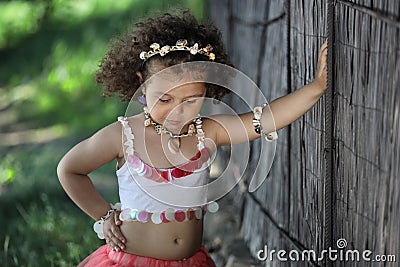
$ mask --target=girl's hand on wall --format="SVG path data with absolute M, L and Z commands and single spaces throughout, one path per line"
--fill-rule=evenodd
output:
M 327 87 L 327 49 L 328 51 L 327 41 L 325 41 L 325 42 L 321 47 L 319 53 L 317 70 L 315 76 L 315 78 L 313 82 L 314 83 L 323 91 L 323 93 L 326 91 Z
M 113 213 L 114 216 L 110 216 L 107 220 L 104 221 L 103 225 L 103 229 L 104 235 L 106 242 L 110 247 L 110 248 L 118 251 L 126 249 L 124 244 L 126 241 L 121 232 L 119 227 L 122 223 L 122 222 L 119 218 L 120 211 L 119 213 L 118 211 Z

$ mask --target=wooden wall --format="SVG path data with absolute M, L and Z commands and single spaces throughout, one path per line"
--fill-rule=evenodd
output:
M 241 231 L 253 255 L 267 244 L 269 249 L 298 250 L 313 249 L 318 253 L 329 247 L 337 249 L 336 243 L 339 238 L 346 238 L 347 244 L 343 250 L 371 250 L 374 254 L 396 254 L 396 261 L 400 262 L 400 131 L 399 127 L 400 91 L 400 0 L 330 0 L 326 1 L 306 0 L 220 0 L 207 2 L 210 17 L 221 30 L 234 65 L 256 82 L 269 101 L 294 91 L 312 80 L 316 69 L 319 48 L 326 39 L 330 38 L 328 91 L 313 108 L 289 127 L 280 130 L 274 162 L 268 178 L 256 192 L 252 193 L 236 188 L 235 194 L 244 196 L 239 204 L 243 211 Z M 308 266 L 379 266 L 370 262 L 320 261 L 298 262 L 280 262 L 275 259 L 271 262 L 266 261 L 266 266 Z M 253 143 L 253 150 L 258 152 L 259 141 Z M 249 173 L 255 165 L 256 157 L 251 161 Z

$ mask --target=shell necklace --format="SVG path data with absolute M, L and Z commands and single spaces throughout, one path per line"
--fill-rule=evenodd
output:
M 157 134 L 161 135 L 164 134 L 168 134 L 170 137 L 167 144 L 168 146 L 169 151 L 173 154 L 175 154 L 179 152 L 181 143 L 180 138 L 190 136 L 192 136 L 197 133 L 197 129 L 200 125 L 201 128 L 202 121 L 200 116 L 198 115 L 188 126 L 188 131 L 184 133 L 178 134 L 176 134 L 170 131 L 162 125 L 156 122 L 151 118 L 149 113 L 148 112 L 147 107 L 144 107 L 144 117 L 145 115 L 144 126 L 147 127 L 153 125 L 154 128 Z

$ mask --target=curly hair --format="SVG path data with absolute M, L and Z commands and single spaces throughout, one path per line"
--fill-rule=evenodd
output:
M 158 71 L 156 66 L 166 68 L 170 66 L 185 62 L 206 60 L 204 55 L 193 55 L 190 53 L 179 51 L 175 51 L 163 57 L 156 55 L 147 60 L 143 66 L 139 54 L 143 51 L 149 51 L 149 46 L 153 43 L 158 43 L 162 46 L 167 45 L 174 45 L 178 39 L 186 39 L 190 46 L 197 42 L 201 48 L 208 44 L 212 45 L 215 56 L 214 62 L 221 63 L 233 67 L 226 53 L 220 30 L 210 22 L 203 24 L 199 24 L 194 16 L 187 9 L 183 9 L 178 15 L 167 13 L 160 14 L 154 17 L 150 17 L 133 24 L 133 30 L 127 32 L 119 38 L 113 40 L 109 49 L 100 64 L 99 69 L 96 73 L 96 82 L 102 85 L 104 90 L 102 95 L 107 96 L 118 95 L 122 101 L 129 101 L 140 86 L 142 82 Z M 223 87 L 211 84 L 207 84 L 206 96 L 220 100 L 225 94 L 230 93 L 228 89 Z M 136 72 L 141 72 L 143 80 L 140 80 Z

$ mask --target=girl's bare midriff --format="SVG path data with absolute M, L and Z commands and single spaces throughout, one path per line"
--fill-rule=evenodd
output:
M 125 252 L 141 256 L 150 257 L 165 260 L 181 260 L 193 256 L 200 248 L 202 243 L 203 225 L 203 220 L 194 219 L 183 222 L 172 222 L 157 224 L 150 222 L 144 223 L 140 222 L 124 221 L 120 228 L 127 241 Z

